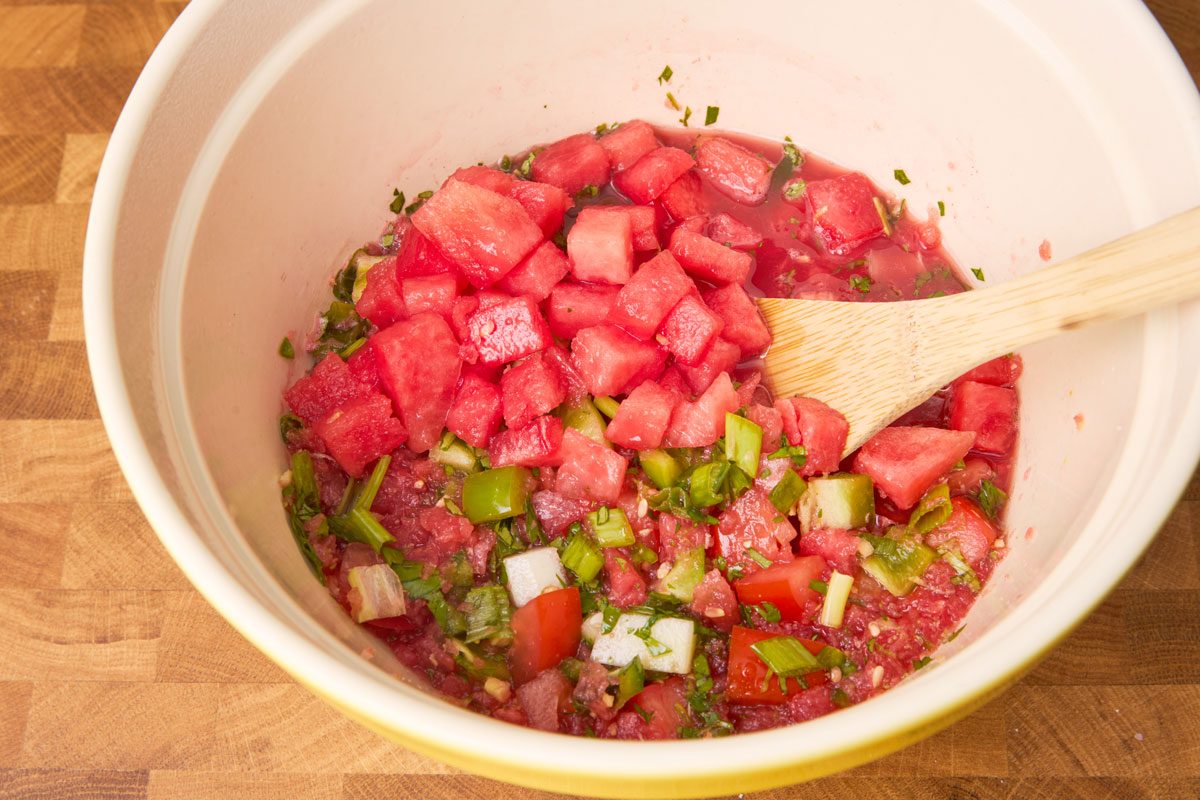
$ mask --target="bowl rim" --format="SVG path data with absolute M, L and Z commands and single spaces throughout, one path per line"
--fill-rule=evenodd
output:
M 1200 403 L 1189 403 L 1172 446 L 1158 463 L 1159 475 L 1140 502 L 1155 511 L 1139 517 L 1140 526 L 1128 532 L 1127 547 L 1088 583 L 1089 591 L 1064 602 L 1056 619 L 1022 631 L 1026 645 L 997 660 L 982 679 L 963 680 L 946 688 L 943 699 L 915 712 L 883 695 L 869 703 L 807 724 L 833 732 L 798 754 L 794 749 L 798 726 L 721 739 L 680 742 L 587 741 L 513 726 L 460 709 L 319 649 L 309 637 L 283 624 L 227 571 L 196 533 L 161 476 L 141 432 L 118 352 L 113 303 L 114 252 L 120 209 L 138 149 L 165 87 L 209 20 L 232 0 L 194 0 L 167 32 L 140 74 L 112 133 L 95 186 L 84 247 L 83 306 L 86 348 L 101 418 L 132 493 L 161 541 L 194 586 L 242 635 L 306 687 L 358 721 L 427 755 L 498 778 L 551 789 L 578 788 L 581 777 L 589 780 L 588 791 L 627 796 L 661 793 L 715 794 L 792 783 L 801 764 L 807 778 L 848 767 L 900 747 L 950 723 L 1020 674 L 1065 636 L 1107 595 L 1148 545 L 1185 486 L 1200 451 Z M 1136 0 L 1110 0 L 1109 9 L 1130 23 L 1129 34 L 1142 37 L 1168 92 L 1200 141 L 1200 95 L 1176 51 L 1148 9 Z M 852 729 L 868 715 L 888 719 L 865 737 Z M 1176 312 L 1168 309 L 1150 316 L 1170 325 Z M 622 775 L 605 768 L 615 758 L 622 759 Z M 434 727 L 421 718 L 425 712 L 447 724 Z M 1200 398 L 1200 374 L 1189 396 Z M 488 752 L 478 752 L 478 741 L 488 741 Z M 1138 409 L 1145 414 L 1146 398 L 1139 398 Z

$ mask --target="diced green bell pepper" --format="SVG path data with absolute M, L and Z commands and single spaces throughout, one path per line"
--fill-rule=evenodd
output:
M 654 590 L 659 593 L 671 596 L 684 603 L 690 603 L 693 599 L 695 589 L 704 578 L 705 552 L 703 546 L 688 551 L 679 556 L 671 570 L 656 583 Z
M 629 546 L 635 543 L 636 539 L 631 526 L 624 512 L 618 508 L 603 507 L 588 514 L 589 525 L 597 544 L 602 548 Z
M 616 416 L 620 403 L 611 397 L 605 396 L 598 396 L 594 398 L 594 405 L 602 414 L 610 419 Z
M 777 510 L 784 515 L 789 514 L 806 490 L 807 484 L 794 470 L 788 468 L 781 479 L 771 491 L 769 495 L 769 499 Z
M 430 460 L 464 473 L 472 473 L 479 470 L 479 460 L 473 448 L 457 438 L 450 431 L 445 431 L 439 443 L 430 449 L 428 453 Z
M 525 506 L 531 474 L 525 467 L 509 466 L 502 468 L 490 469 L 468 475 L 463 483 L 463 511 L 472 524 L 497 521 L 525 514 Z
M 562 553 L 561 560 L 564 566 L 578 577 L 583 584 L 592 581 L 599 573 L 604 563 L 604 559 L 599 549 L 581 530 L 577 530 L 570 537 Z
M 692 504 L 698 508 L 703 508 L 716 505 L 725 500 L 724 485 L 730 469 L 730 462 L 719 461 L 705 463 L 693 468 L 689 477 L 689 493 Z
M 878 581 L 893 595 L 902 596 L 910 592 L 928 568 L 937 558 L 937 553 L 901 526 L 895 526 L 889 532 L 889 536 L 883 537 L 865 534 L 860 537 L 872 545 L 873 553 L 863 561 L 862 568 Z

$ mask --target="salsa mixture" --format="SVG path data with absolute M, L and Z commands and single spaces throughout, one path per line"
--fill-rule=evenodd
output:
M 303 345 L 316 364 L 285 391 L 281 432 L 292 461 L 280 484 L 292 532 L 317 577 L 341 605 L 439 693 L 481 714 L 550 731 L 620 739 L 704 738 L 791 724 L 864 701 L 927 665 L 934 650 L 951 637 L 1005 550 L 1000 525 L 1016 433 L 1018 357 L 1003 357 L 972 370 L 843 459 L 848 424 L 837 410 L 806 397 L 771 397 L 754 366 L 772 340 L 752 297 L 762 295 L 865 302 L 920 298 L 963 291 L 934 221 L 920 222 L 868 179 L 805 154 L 795 145 L 630 122 L 578 134 L 499 163 L 459 168 L 437 190 L 393 197 L 394 224 L 356 252 L 333 280 L 333 301 Z

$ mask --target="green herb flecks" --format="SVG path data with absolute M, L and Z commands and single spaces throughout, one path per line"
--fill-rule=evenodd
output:
M 389 204 L 389 208 L 392 213 L 399 214 L 404 208 L 406 201 L 404 193 L 397 189 L 394 189 L 392 199 Z
M 310 533 L 319 536 L 328 535 L 329 530 L 321 511 L 319 492 L 312 459 L 310 452 L 301 450 L 292 455 L 288 482 L 282 491 L 284 506 L 288 514 L 289 526 L 298 547 L 314 575 L 324 584 L 324 576 L 321 562 L 310 539 Z
M 683 114 L 679 121 L 684 127 L 689 127 L 689 121 L 692 115 L 692 110 L 689 105 L 688 107 L 685 107 Z
M 972 267 L 971 271 L 975 278 L 981 282 L 986 281 L 985 275 L 983 269 L 978 267 Z
M 704 126 L 709 126 L 716 123 L 719 115 L 720 108 L 716 106 L 708 106 L 706 110 Z
M 282 357 L 290 360 L 294 358 L 295 354 L 295 350 L 290 338 L 285 336 L 280 343 L 278 350 L 278 354 Z
M 907 185 L 911 182 L 905 171 L 902 169 L 894 169 L 894 179 L 902 185 Z
M 421 192 L 417 195 L 417 199 L 405 207 L 404 211 L 406 215 L 410 215 L 423 206 L 425 202 L 433 196 L 434 192 L 431 190 L 426 190 Z
M 803 196 L 807 189 L 807 182 L 801 179 L 797 178 L 785 185 L 783 192 L 785 198 L 789 200 L 794 200 Z
M 864 294 L 868 293 L 871 289 L 873 282 L 869 276 L 863 275 L 854 275 L 849 278 L 849 283 L 852 288 Z
M 668 65 L 666 65 L 658 77 L 658 84 L 669 83 L 673 75 L 673 69 Z
M 1006 493 L 989 480 L 985 479 L 981 483 L 976 497 L 982 510 L 989 518 L 994 519 L 998 517 L 1007 501 L 1008 497 Z
M 937 201 L 937 205 L 940 217 L 945 217 L 946 206 L 943 200 Z

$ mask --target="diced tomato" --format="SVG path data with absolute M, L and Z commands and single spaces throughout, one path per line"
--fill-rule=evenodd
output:
M 653 201 L 666 190 L 669 186 L 694 165 L 694 159 L 686 151 L 671 147 L 660 147 L 647 153 L 631 166 L 618 173 L 613 179 L 613 185 L 635 204 L 646 205 Z
M 815 225 L 815 230 L 827 250 L 834 255 L 846 255 L 868 241 L 883 234 L 883 223 L 875 204 L 876 192 L 869 180 L 859 173 L 848 173 L 833 178 L 808 182 L 805 197 Z
M 534 181 L 515 181 L 506 194 L 518 202 L 542 232 L 546 238 L 552 238 L 562 227 L 566 211 L 574 206 L 574 202 L 569 195 L 558 187 Z
M 551 416 L 541 416 L 518 428 L 510 428 L 495 435 L 491 440 L 488 450 L 489 459 L 492 467 L 515 465 L 534 467 L 557 465 L 561 459 L 563 428 L 561 419 Z
M 949 409 L 949 428 L 962 431 L 972 431 L 976 434 L 974 444 L 975 449 L 996 454 L 1004 454 L 1010 450 L 1016 435 L 1017 396 L 1014 389 L 970 381 L 961 381 L 954 384 Z
M 669 248 L 671 252 L 687 272 L 701 279 L 717 284 L 736 283 L 740 285 L 748 278 L 752 265 L 752 258 L 747 254 L 731 249 L 700 234 L 677 228 L 672 234 Z
M 559 371 L 538 352 L 510 368 L 503 376 L 500 383 L 505 424 L 510 428 L 521 428 L 536 417 L 549 412 L 562 403 L 566 396 L 566 386 Z
M 501 279 L 496 285 L 499 289 L 514 295 L 525 295 L 537 302 L 544 300 L 569 271 L 569 262 L 566 255 L 552 242 L 545 242 L 520 264 Z
M 793 621 L 812 621 L 806 618 L 806 610 L 818 600 L 818 593 L 809 586 L 811 582 L 820 578 L 827 567 L 825 559 L 818 555 L 798 557 L 790 561 L 774 564 L 753 574 L 735 581 L 733 585 L 741 604 L 754 605 L 769 601 L 778 608 L 783 619 Z
M 557 474 L 555 489 L 564 497 L 605 503 L 615 502 L 620 495 L 628 465 L 627 460 L 619 454 L 572 429 L 566 429 L 563 434 L 561 454 L 562 465 Z
M 412 222 L 421 233 L 433 241 L 445 256 L 455 263 L 466 278 L 477 287 L 490 285 L 513 269 L 544 240 L 541 231 L 517 201 L 471 184 L 450 180 L 412 215 Z
M 447 416 L 446 425 L 449 430 L 472 447 L 486 448 L 490 439 L 499 431 L 502 413 L 502 405 L 500 389 L 490 382 L 474 374 L 464 376 Z
M 755 643 L 776 637 L 780 634 L 737 626 L 732 629 L 729 651 L 727 696 L 732 702 L 752 704 L 779 704 L 800 693 L 804 688 L 797 678 L 788 678 L 785 682 L 786 692 L 781 690 L 777 676 L 771 674 L 767 665 L 752 648 Z M 804 675 L 804 684 L 810 687 L 825 684 L 828 679 L 827 673 L 823 670 Z M 799 640 L 814 656 L 824 648 L 824 643 L 806 640 Z
M 998 386 L 1013 386 L 1022 373 L 1023 363 L 1020 355 L 1010 354 L 994 359 L 974 368 L 958 378 L 955 382 L 970 381 Z
M 722 338 L 718 337 L 712 344 L 700 363 L 695 366 L 680 364 L 675 365 L 686 381 L 692 392 L 703 393 L 721 373 L 731 373 L 740 360 L 740 347 Z
M 652 126 L 640 120 L 633 120 L 624 123 L 599 138 L 597 143 L 607 152 L 612 169 L 618 172 L 636 163 L 643 156 L 660 146 Z
M 626 740 L 662 740 L 678 738 L 680 729 L 690 721 L 687 711 L 688 707 L 683 680 L 678 677 L 672 677 L 663 681 L 650 684 L 627 702 L 626 710 L 620 712 L 617 718 L 617 737 Z
M 692 169 L 682 175 L 675 181 L 658 197 L 657 201 L 673 220 L 680 221 L 707 214 L 708 207 L 704 197 L 700 176 Z
M 650 339 L 670 312 L 685 295 L 694 291 L 694 284 L 669 252 L 664 251 L 639 267 L 630 280 L 619 291 L 607 320 L 621 327 L 641 339 Z
M 615 548 L 604 549 L 605 566 L 604 571 L 608 585 L 607 595 L 610 603 L 622 609 L 644 603 L 647 597 L 647 583 L 628 557 Z
M 765 201 L 774 167 L 761 156 L 730 140 L 720 137 L 704 139 L 696 148 L 696 159 L 698 168 L 717 190 L 734 201 L 746 205 L 759 205 Z
M 552 538 L 558 538 L 565 535 L 567 528 L 573 523 L 581 520 L 592 508 L 592 502 L 565 497 L 553 491 L 541 490 L 533 494 L 531 500 L 535 514 L 547 535 Z
M 724 326 L 723 319 L 709 309 L 696 294 L 688 294 L 681 299 L 664 320 L 659 331 L 667 342 L 667 346 L 678 362 L 687 365 L 695 365 L 701 362 L 711 345 L 721 333 Z
M 926 544 L 936 548 L 946 546 L 957 549 L 972 566 L 977 566 L 986 558 L 998 534 L 996 527 L 991 523 L 976 503 L 965 497 L 960 496 L 951 498 L 952 512 L 949 518 L 925 537 Z
M 575 655 L 581 638 L 582 615 L 579 590 L 575 586 L 544 593 L 512 613 L 513 644 L 508 654 L 510 669 L 517 684 L 529 682 L 544 670 L 554 667 L 564 659 Z
M 624 447 L 636 450 L 654 449 L 660 446 L 670 420 L 675 405 L 679 398 L 672 392 L 661 387 L 653 381 L 645 381 L 632 391 L 621 403 L 616 414 L 606 428 L 605 435 L 608 440 Z
M 762 447 L 762 454 L 769 454 L 779 449 L 783 430 L 782 414 L 774 407 L 752 402 L 747 408 L 747 418 L 762 428 L 763 432 Z
M 859 538 L 851 531 L 827 528 L 815 528 L 800 536 L 797 551 L 800 555 L 821 557 L 834 569 L 845 574 L 853 575 L 857 567 L 857 557 Z
M 315 424 L 314 431 L 323 441 L 328 452 L 350 477 L 362 477 L 366 465 L 391 452 L 405 441 L 406 433 L 403 424 L 392 415 L 391 401 L 381 393 L 374 392 L 341 405 Z
M 953 431 L 927 427 L 888 427 L 879 432 L 861 447 L 853 462 L 853 471 L 869 475 L 879 491 L 901 509 L 910 509 L 933 483 L 945 475 L 970 449 L 975 437 L 974 433 Z
M 724 322 L 722 337 L 740 348 L 742 358 L 750 358 L 760 354 L 771 344 L 771 334 L 754 301 L 738 283 L 731 283 L 722 287 L 704 292 L 704 301 Z
M 802 445 L 806 448 L 807 458 L 805 465 L 798 470 L 805 477 L 836 472 L 839 466 L 845 446 L 849 428 L 848 422 L 841 413 L 816 399 L 800 397 L 776 400 L 775 407 L 781 414 L 785 434 L 790 445 Z
M 557 186 L 571 196 L 588 186 L 602 187 L 609 182 L 610 164 L 607 152 L 596 140 L 593 135 L 584 133 L 573 135 L 554 143 L 537 153 L 532 164 L 531 173 L 533 180 Z
M 659 244 L 656 230 L 657 224 L 657 216 L 654 207 L 650 206 L 616 205 L 591 206 L 592 211 L 603 213 L 620 214 L 628 217 L 630 221 L 633 247 L 636 252 L 645 252 L 659 250 Z
M 554 287 L 546 303 L 547 320 L 554 335 L 565 340 L 573 339 L 580 330 L 609 322 L 621 286 L 614 286 L 561 283 Z
M 711 569 L 704 576 L 700 583 L 695 588 L 692 602 L 689 607 L 691 611 L 704 619 L 707 624 L 727 630 L 738 620 L 738 602 L 733 589 L 723 575 L 717 569 Z
M 725 246 L 738 250 L 748 251 L 756 249 L 763 243 L 764 239 L 761 233 L 730 215 L 722 212 L 711 217 L 708 222 L 704 233 L 710 238 Z
M 450 317 L 456 295 L 456 281 L 453 275 L 446 274 L 428 276 L 406 277 L 400 279 L 400 288 L 406 316 L 413 316 L 424 312 L 434 313 L 444 317 Z
M 571 350 L 575 366 L 592 395 L 599 396 L 622 394 L 645 380 L 657 378 L 665 365 L 666 353 L 654 342 L 642 342 L 612 325 L 600 325 L 580 330 L 571 343 Z
M 439 440 L 457 386 L 461 365 L 457 342 L 445 320 L 433 314 L 421 314 L 395 324 L 372 336 L 381 382 L 393 401 L 397 414 L 408 432 L 408 448 L 418 453 L 426 451 Z
M 982 458 L 970 458 L 965 459 L 963 468 L 951 472 L 948 477 L 947 482 L 952 494 L 956 495 L 965 494 L 973 494 L 977 492 L 983 480 L 994 480 L 997 475 L 989 462 Z
M 669 447 L 703 447 L 713 443 L 725 433 L 725 413 L 736 411 L 739 406 L 737 394 L 727 373 L 721 373 L 696 400 L 679 402 L 674 409 L 663 443 Z
M 285 393 L 285 400 L 293 412 L 310 423 L 323 418 L 339 406 L 366 395 L 369 391 L 354 375 L 340 356 L 331 352 L 315 366 L 310 373 L 298 379 Z
M 482 306 L 468 318 L 469 339 L 478 351 L 479 361 L 485 364 L 500 364 L 510 362 L 546 348 L 552 341 L 548 325 L 533 301 L 526 297 L 516 297 L 498 301 L 486 307 Z
M 581 212 L 567 236 L 567 250 L 572 274 L 579 281 L 612 284 L 626 284 L 632 275 L 633 261 L 632 222 L 627 215 L 610 213 L 586 207 Z
M 556 732 L 560 730 L 560 713 L 569 709 L 572 686 L 569 680 L 558 670 L 547 668 L 528 682 L 517 687 L 516 692 L 517 699 L 525 713 L 526 720 L 530 726 L 542 730 Z
M 729 564 L 741 564 L 748 574 L 761 569 L 755 562 L 745 555 L 746 548 L 753 548 L 770 561 L 787 561 L 792 558 L 791 543 L 797 534 L 796 528 L 771 504 L 765 492 L 756 487 L 747 491 L 718 518 L 717 540 L 718 548 Z

